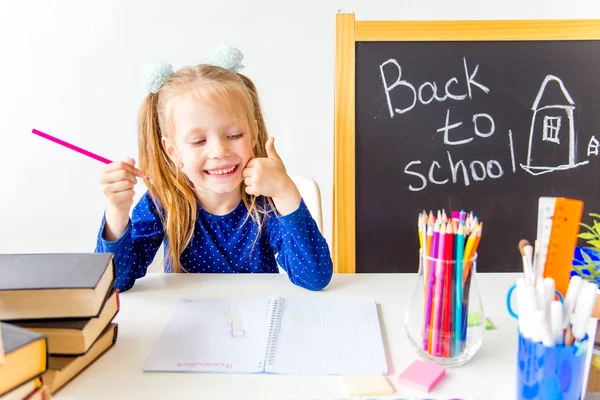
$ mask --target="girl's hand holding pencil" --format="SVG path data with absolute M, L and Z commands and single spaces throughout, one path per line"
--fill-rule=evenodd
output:
M 36 129 L 32 129 L 32 133 L 43 138 L 91 158 L 108 165 L 101 172 L 100 182 L 102 186 L 103 190 L 109 201 L 106 212 L 105 239 L 113 241 L 118 239 L 125 232 L 129 219 L 129 211 L 133 203 L 133 198 L 135 194 L 133 188 L 137 181 L 137 177 L 143 177 L 148 180 L 139 169 L 135 167 L 135 161 L 129 157 L 120 162 L 114 162 L 106 158 L 46 133 L 40 131 Z
M 134 187 L 137 182 L 137 177 L 143 177 L 141 171 L 135 167 L 135 160 L 129 157 L 121 161 L 113 162 L 107 165 L 102 169 L 100 177 L 100 182 L 103 192 L 109 201 L 109 207 L 113 210 L 128 213 L 133 203 Z
M 106 240 L 114 241 L 121 237 L 125 231 L 129 222 L 129 213 L 133 203 L 133 199 L 135 194 L 134 189 L 138 177 L 144 177 L 139 169 L 135 168 L 135 161 L 131 158 L 127 158 L 122 161 L 113 162 L 105 166 L 102 170 L 100 178 L 100 182 L 103 192 L 108 199 L 108 203 L 105 216 L 106 222 L 104 235 Z

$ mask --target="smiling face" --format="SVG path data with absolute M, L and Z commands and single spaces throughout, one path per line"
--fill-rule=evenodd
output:
M 171 160 L 176 164 L 183 163 L 182 170 L 193 184 L 199 199 L 217 199 L 226 196 L 230 198 L 235 195 L 240 196 L 240 185 L 243 180 L 242 171 L 253 155 L 252 147 L 255 142 L 255 130 L 251 129 L 241 112 L 235 112 L 230 105 L 218 100 L 210 104 L 205 101 L 196 99 L 191 96 L 180 96 L 172 100 L 171 107 L 172 130 L 169 138 L 163 138 L 163 144 Z

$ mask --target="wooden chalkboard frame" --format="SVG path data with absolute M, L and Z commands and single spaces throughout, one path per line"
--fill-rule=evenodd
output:
M 356 225 L 355 208 L 355 55 L 357 42 L 372 41 L 505 41 L 528 40 L 600 40 L 600 20 L 583 19 L 579 20 L 540 20 L 424 21 L 356 21 L 354 13 L 346 13 L 338 12 L 336 16 L 335 83 L 334 104 L 334 174 L 333 197 L 332 252 L 335 273 L 356 273 L 355 229 Z

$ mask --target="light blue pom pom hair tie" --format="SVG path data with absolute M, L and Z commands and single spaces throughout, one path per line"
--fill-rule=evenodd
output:
M 167 61 L 153 61 L 144 65 L 140 78 L 140 84 L 146 93 L 157 93 L 166 80 L 174 74 L 174 69 Z
M 221 67 L 230 71 L 237 73 L 241 71 L 244 67 L 243 63 L 242 65 L 243 56 L 242 52 L 238 49 L 233 47 L 227 46 L 220 46 L 207 56 L 203 63 Z
M 143 68 L 140 77 L 140 85 L 146 93 L 152 93 L 156 94 L 160 88 L 175 72 L 171 64 L 165 61 L 153 61 L 146 64 Z M 245 67 L 242 63 L 243 55 L 239 49 L 228 46 L 220 46 L 205 58 L 202 63 L 221 67 L 235 73 L 239 72 Z

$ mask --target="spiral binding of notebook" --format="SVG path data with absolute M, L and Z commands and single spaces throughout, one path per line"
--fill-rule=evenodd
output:
M 259 363 L 259 368 L 263 370 L 266 365 L 271 365 L 275 357 L 276 343 L 279 333 L 284 300 L 282 297 L 275 296 L 271 296 L 269 303 L 269 310 L 267 315 L 266 334 L 265 356 L 264 361 Z

